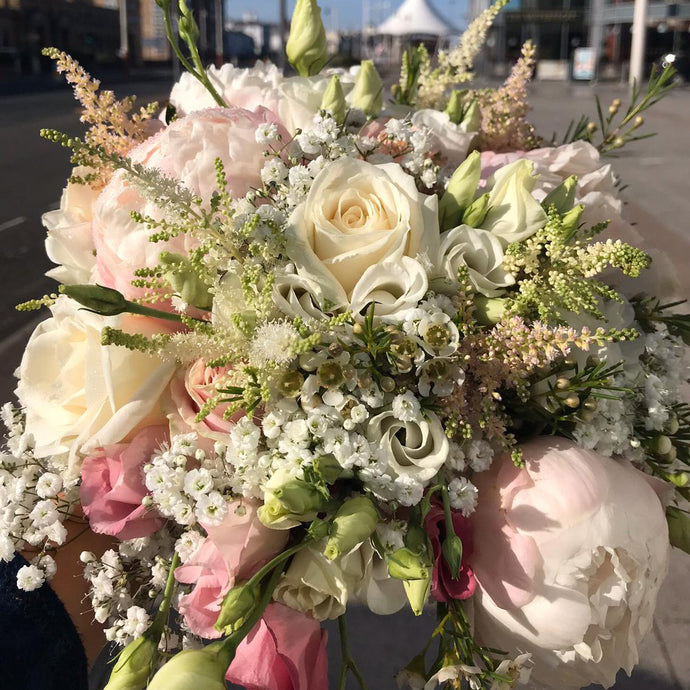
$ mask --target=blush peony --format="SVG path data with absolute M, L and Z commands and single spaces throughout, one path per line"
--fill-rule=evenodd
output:
M 512 653 L 518 650 L 533 654 L 533 680 L 566 690 L 596 683 L 610 688 L 620 667 L 630 673 L 638 658 L 638 644 L 651 625 L 658 592 L 667 569 L 670 548 L 664 510 L 659 499 L 642 474 L 630 466 L 583 449 L 568 440 L 543 436 L 522 446 L 525 468 L 517 469 L 507 455 L 495 461 L 490 471 L 477 474 L 473 480 L 479 491 L 479 506 L 472 518 L 476 548 L 470 562 L 478 582 L 474 608 L 477 639 Z

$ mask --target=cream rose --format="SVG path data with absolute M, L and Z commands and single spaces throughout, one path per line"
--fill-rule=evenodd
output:
M 381 448 L 386 458 L 387 470 L 393 477 L 406 476 L 421 482 L 426 482 L 432 479 L 444 464 L 449 454 L 449 443 L 441 423 L 435 413 L 427 412 L 424 418 L 417 421 L 401 421 L 395 417 L 392 410 L 385 410 L 371 419 L 367 428 L 367 439 Z
M 38 325 L 27 344 L 19 370 L 19 380 L 16 393 L 26 414 L 26 433 L 33 438 L 36 458 L 66 454 L 70 477 L 78 475 L 80 454 L 93 449 L 123 441 L 139 424 L 165 424 L 165 418 L 159 408 L 159 401 L 173 372 L 174 364 L 164 363 L 157 357 L 121 347 L 101 345 L 101 331 L 106 326 L 125 328 L 129 319 L 135 331 L 149 333 L 148 320 L 137 317 L 103 317 L 87 312 L 67 297 L 60 297 L 51 309 L 53 316 Z
M 461 225 L 442 234 L 439 258 L 436 264 L 440 270 L 440 277 L 453 286 L 457 285 L 458 269 L 467 266 L 469 278 L 478 292 L 489 297 L 494 297 L 503 293 L 505 288 L 515 283 L 515 277 L 503 268 L 504 251 L 503 246 L 497 237 L 488 231 Z
M 88 186 L 68 183 L 62 195 L 59 209 L 47 212 L 42 217 L 42 221 L 47 231 L 45 246 L 48 257 L 59 266 L 48 271 L 45 275 L 65 284 L 81 284 L 90 282 L 91 274 L 95 265 L 94 246 L 91 232 L 92 208 L 99 193 Z M 78 167 L 72 173 L 76 175 L 87 175 L 90 169 Z
M 343 158 L 330 164 L 315 178 L 306 200 L 295 209 L 289 221 L 287 253 L 299 272 L 321 285 L 324 298 L 337 307 L 346 305 L 355 288 L 368 268 L 385 260 L 395 261 L 404 256 L 414 258 L 419 255 L 435 256 L 438 245 L 438 202 L 436 196 L 427 196 L 418 192 L 413 178 L 395 164 L 374 165 L 360 160 Z
M 319 621 L 337 618 L 345 612 L 348 600 L 353 599 L 365 604 L 377 615 L 389 615 L 403 608 L 407 601 L 402 582 L 390 577 L 386 564 L 376 553 L 367 540 L 359 548 L 335 561 L 329 561 L 323 554 L 325 541 L 300 551 L 296 556 L 275 590 L 274 599 L 293 608 L 307 613 Z

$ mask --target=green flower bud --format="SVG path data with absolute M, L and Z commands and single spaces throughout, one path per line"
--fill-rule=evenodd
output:
M 450 121 L 455 124 L 460 124 L 464 113 L 463 103 L 463 99 L 465 92 L 460 90 L 456 90 L 452 92 L 445 109 L 445 113 L 449 115 Z
M 562 222 L 564 229 L 574 231 L 578 227 L 581 216 L 584 210 L 584 206 L 581 204 L 577 204 L 563 215 Z
M 411 580 L 407 580 L 403 582 L 403 586 L 413 613 L 417 616 L 421 615 L 424 607 L 428 598 L 431 586 L 431 576 L 430 572 L 425 579 Z
M 383 83 L 376 69 L 372 60 L 363 60 L 351 94 L 351 103 L 353 107 L 362 111 L 369 117 L 374 117 L 379 113 L 383 105 Z
M 670 452 L 673 447 L 672 441 L 668 436 L 659 434 L 653 439 L 652 443 L 652 447 L 654 452 L 660 455 L 664 455 Z
M 487 325 L 492 325 L 496 324 L 501 320 L 505 313 L 507 300 L 503 298 L 488 298 L 478 294 L 474 299 L 474 316 L 480 324 Z
M 489 209 L 489 193 L 486 193 L 476 199 L 465 211 L 462 218 L 462 224 L 468 225 L 474 228 L 479 228 L 486 217 Z
M 247 620 L 258 604 L 260 597 L 260 592 L 258 588 L 245 583 L 237 585 L 228 591 L 223 600 L 219 616 L 213 627 L 223 634 L 227 635 L 238 630 Z
M 440 227 L 442 231 L 455 227 L 459 224 L 465 210 L 472 205 L 481 173 L 481 160 L 479 152 L 473 151 L 454 172 L 439 203 L 439 209 Z
M 321 9 L 315 0 L 297 0 L 291 22 L 290 34 L 286 47 L 287 56 L 290 62 L 297 70 L 300 76 L 307 77 L 318 74 L 328 59 L 326 35 L 321 16 Z
M 344 123 L 346 112 L 346 104 L 344 92 L 339 79 L 338 75 L 333 75 L 324 93 L 321 104 L 321 109 L 331 113 L 339 126 Z
M 226 690 L 225 679 L 225 674 L 227 667 L 222 656 L 218 654 L 219 648 L 218 643 L 214 643 L 198 650 L 185 650 L 172 657 L 155 675 L 148 686 L 148 690 L 212 690 Z
M 543 208 L 547 209 L 551 206 L 555 206 L 559 214 L 563 214 L 572 209 L 575 199 L 577 188 L 577 177 L 573 175 L 566 179 L 557 187 L 552 190 L 546 197 L 542 203 Z
M 330 530 L 330 522 L 316 517 L 311 523 L 308 529 L 308 533 L 315 541 L 319 541 L 327 537 Z
M 478 131 L 480 129 L 481 121 L 481 111 L 478 99 L 474 98 L 466 109 L 460 124 L 464 127 L 465 131 L 470 132 Z
M 180 15 L 178 21 L 178 32 L 181 38 L 186 42 L 192 44 L 196 44 L 199 38 L 199 29 L 191 11 L 188 7 L 185 0 L 179 0 L 179 9 Z
M 152 665 L 157 653 L 158 642 L 147 635 L 143 635 L 127 645 L 118 656 L 104 690 L 143 690 L 146 686 L 152 670 Z
M 461 567 L 463 551 L 463 547 L 461 539 L 455 534 L 448 534 L 444 540 L 442 546 L 442 551 L 444 558 L 450 569 L 451 575 L 454 579 L 458 579 Z
M 348 553 L 371 536 L 375 529 L 378 519 L 378 513 L 372 501 L 363 495 L 348 500 L 338 509 L 331 523 L 330 536 L 325 547 L 324 554 L 328 560 L 333 560 Z
M 105 316 L 114 316 L 128 311 L 128 303 L 124 296 L 116 290 L 98 285 L 65 285 L 60 288 L 61 293 L 73 299 L 90 311 Z
M 328 484 L 333 484 L 341 475 L 344 470 L 332 454 L 328 454 L 314 458 L 313 465 L 314 470 L 319 477 Z
M 181 255 L 165 251 L 159 255 L 159 261 L 165 270 L 164 276 L 171 286 L 184 302 L 201 309 L 210 309 L 212 305 L 212 298 L 207 283 L 201 279 L 198 273 L 192 266 L 190 261 Z
M 424 580 L 430 577 L 430 567 L 425 558 L 415 553 L 409 547 L 402 547 L 387 556 L 387 562 L 388 569 L 390 576 L 404 581 L 411 580 Z
M 288 529 L 300 523 L 313 520 L 318 512 L 324 507 L 326 500 L 325 496 L 313 485 L 303 480 L 289 477 L 286 472 L 276 472 L 267 485 L 264 500 L 264 505 L 259 508 L 258 517 L 265 526 L 277 529 Z

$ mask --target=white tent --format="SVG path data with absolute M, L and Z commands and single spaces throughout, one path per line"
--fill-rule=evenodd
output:
M 377 27 L 377 33 L 384 35 L 397 36 L 406 36 L 410 35 L 423 36 L 435 36 L 440 37 L 456 33 L 458 31 L 444 19 L 440 15 L 426 0 L 405 0 L 395 13 Z

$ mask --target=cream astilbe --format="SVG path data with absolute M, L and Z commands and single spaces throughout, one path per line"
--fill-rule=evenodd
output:
M 499 12 L 507 5 L 510 0 L 498 0 L 472 21 L 461 37 L 456 47 L 449 51 L 439 51 L 438 65 L 433 71 L 428 60 L 422 62 L 420 67 L 418 96 L 416 104 L 418 108 L 432 108 L 441 110 L 445 107 L 449 89 L 472 79 L 474 62 L 484 44 L 487 33 Z
M 73 86 L 75 97 L 82 107 L 80 121 L 90 126 L 84 138 L 86 145 L 100 148 L 108 156 L 124 157 L 135 144 L 147 138 L 151 134 L 149 121 L 158 107 L 158 103 L 152 103 L 132 113 L 136 99 L 133 95 L 118 101 L 112 90 L 99 91 L 100 81 L 92 78 L 77 61 L 66 53 L 55 48 L 46 48 L 42 53 L 55 61 L 58 73 L 64 73 L 67 82 Z M 83 164 L 88 163 L 96 172 L 87 180 L 93 187 L 99 187 L 105 184 L 113 170 L 100 157 L 94 156 L 88 161 L 79 161 Z
M 520 150 L 528 150 L 539 147 L 541 142 L 533 127 L 526 119 L 529 108 L 527 97 L 527 85 L 531 78 L 535 63 L 536 46 L 529 40 L 523 45 L 520 58 L 513 67 L 509 76 L 500 88 L 481 91 L 478 95 L 481 113 L 481 124 L 478 143 L 480 150 L 490 150 L 496 152 L 502 152 Z

